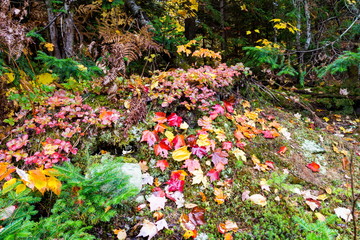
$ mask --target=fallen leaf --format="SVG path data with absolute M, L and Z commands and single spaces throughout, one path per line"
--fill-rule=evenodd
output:
M 168 150 L 164 149 L 166 148 L 161 148 L 163 147 L 159 144 L 155 144 L 154 147 L 154 152 L 156 156 L 160 156 L 159 155 L 164 158 L 167 158 L 168 156 Z
M 126 230 L 122 229 L 114 229 L 113 231 L 115 235 L 116 233 L 117 239 L 121 240 L 125 240 L 127 236 Z
M 226 196 L 223 191 L 222 189 L 218 188 L 215 187 L 214 190 L 215 197 L 214 200 L 216 202 L 219 204 L 223 204 L 225 202 Z
M 153 117 L 152 121 L 159 123 L 165 123 L 167 121 L 166 114 L 167 113 L 161 112 L 155 112 L 155 116 Z
M 276 152 L 279 153 L 281 155 L 282 155 L 287 151 L 287 147 L 285 146 L 284 146 L 280 147 L 280 149 Z
M 238 229 L 237 223 L 230 220 L 226 220 L 225 223 L 220 223 L 217 227 L 218 231 L 223 234 L 227 232 L 234 231 L 234 232 L 238 231 L 239 227 Z
M 177 161 L 183 161 L 190 158 L 191 152 L 188 151 L 187 146 L 183 146 L 183 147 L 176 149 L 172 154 L 173 159 Z
M 164 171 L 168 166 L 169 168 L 169 164 L 167 160 L 158 160 L 156 164 L 156 167 L 158 167 L 162 170 L 160 171 Z
M 197 206 L 196 208 L 195 206 L 189 214 L 189 217 L 190 221 L 194 223 L 196 225 L 204 225 L 205 223 L 205 209 L 202 208 Z
M 268 184 L 266 179 L 261 179 L 260 184 L 262 190 L 266 191 L 270 191 L 270 187 L 269 184 Z
M 242 195 L 242 201 L 244 201 L 250 198 L 249 197 L 250 192 L 251 191 L 247 190 L 243 192 Z
M 184 234 L 183 235 L 184 238 L 187 239 L 191 237 L 194 238 L 196 238 L 197 234 L 197 231 L 195 230 L 186 230 Z
M 200 169 L 196 169 L 198 170 L 195 170 L 191 173 L 194 175 L 192 181 L 192 185 L 197 184 L 198 184 L 202 183 L 204 185 L 205 189 L 208 185 L 209 184 L 206 176 L 204 176 L 203 171 Z
M 167 119 L 169 126 L 173 126 L 180 127 L 181 124 L 183 120 L 182 117 L 179 116 L 175 113 L 171 113 L 167 118 Z
M 139 162 L 139 164 L 140 168 L 143 173 L 146 172 L 148 172 L 146 171 L 150 168 L 147 166 L 147 162 L 143 160 Z
M 168 225 L 165 219 L 162 219 L 160 220 L 155 223 L 158 231 L 159 231 L 165 228 L 168 229 Z
M 240 148 L 235 148 L 232 152 L 238 160 L 243 160 L 241 161 L 245 162 L 247 161 L 246 157 L 245 152 L 239 149 Z
M 336 215 L 341 218 L 347 222 L 351 221 L 353 218 L 352 213 L 351 215 L 351 210 L 346 208 L 341 207 L 337 207 L 339 208 L 334 209 Z
M 306 167 L 307 167 L 313 171 L 314 172 L 319 172 L 320 165 L 316 164 L 318 163 L 313 162 L 311 163 L 306 165 Z
M 148 240 L 149 240 L 157 234 L 158 232 L 157 228 L 155 224 L 146 219 L 144 219 L 142 229 L 141 227 L 140 233 L 136 236 L 139 237 L 148 237 Z
M 213 181 L 219 180 L 219 178 L 220 172 L 215 169 L 212 169 L 205 175 L 210 177 L 210 178 L 211 183 Z
M 322 222 L 326 220 L 325 216 L 322 214 L 318 212 L 316 212 L 315 215 L 316 216 L 318 220 Z
M 12 216 L 17 207 L 14 205 L 10 206 L 9 206 L 3 209 L 0 209 L 0 220 L 2 221 Z
M 164 214 L 160 212 L 154 212 L 153 215 L 154 218 L 158 221 L 163 218 Z
M 172 141 L 171 143 L 173 144 L 175 150 L 186 145 L 184 138 L 184 136 L 182 135 L 177 135 Z
M 307 200 L 305 201 L 308 206 L 309 206 L 312 211 L 313 211 L 321 206 L 321 203 L 317 200 L 312 199 L 308 198 L 309 199 L 305 199 Z
M 232 233 L 225 233 L 224 238 L 224 240 L 233 240 L 233 238 Z
M 191 173 L 196 170 L 199 169 L 200 169 L 200 164 L 198 160 L 187 159 L 186 161 L 185 159 L 185 164 L 181 167 L 183 168 L 187 168 L 190 173 Z
M 147 142 L 149 146 L 153 146 L 158 139 L 156 132 L 154 131 L 145 130 L 142 135 L 142 137 L 140 141 L 141 142 L 145 141 Z
M 265 197 L 260 194 L 253 194 L 255 195 L 251 195 L 249 198 L 252 202 L 256 204 L 261 206 L 265 206 L 267 204 L 266 197 Z

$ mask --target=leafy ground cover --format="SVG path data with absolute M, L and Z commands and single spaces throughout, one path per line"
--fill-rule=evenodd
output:
M 19 111 L 7 119 L 2 127 L 0 158 L 1 201 L 0 206 L 0 236 L 4 239 L 239 239 L 353 239 L 359 214 L 359 154 L 359 119 L 334 114 L 323 117 L 321 127 L 308 111 L 290 111 L 286 108 L 270 104 L 261 98 L 241 96 L 241 89 L 254 88 L 246 79 L 252 72 L 241 64 L 230 66 L 221 64 L 216 67 L 205 66 L 186 70 L 180 69 L 154 73 L 151 77 L 133 76 L 122 84 L 122 91 L 117 92 L 117 102 L 110 102 L 108 98 L 93 91 L 83 95 L 52 84 L 54 79 L 48 78 L 52 91 L 45 91 L 30 100 L 20 91 L 11 96 L 20 106 Z M 295 99 L 282 94 L 282 98 Z M 83 67 L 77 71 L 88 71 Z

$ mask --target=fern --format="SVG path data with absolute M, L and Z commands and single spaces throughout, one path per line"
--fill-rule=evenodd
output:
M 314 223 L 310 223 L 304 220 L 304 219 L 294 215 L 293 219 L 296 223 L 300 225 L 301 228 L 305 231 L 306 235 L 306 240 L 330 240 L 335 239 L 336 236 L 338 232 L 334 229 L 329 228 L 328 225 L 333 223 L 336 221 L 337 217 L 336 215 L 333 215 L 329 217 L 324 221 L 319 221 L 319 220 Z
M 50 56 L 43 52 L 38 51 L 38 56 L 34 59 L 42 61 L 44 65 L 44 69 L 47 71 L 51 70 L 53 74 L 56 74 L 59 78 L 59 82 L 63 82 L 71 77 L 77 80 L 81 80 L 79 79 L 90 81 L 92 78 L 101 74 L 101 69 L 95 66 L 85 66 L 88 69 L 83 70 L 83 65 L 76 61 L 70 58 L 64 59 L 59 59 L 55 57 Z
M 344 54 L 340 55 L 334 62 L 321 69 L 320 70 L 318 75 L 321 79 L 326 73 L 330 72 L 330 74 L 335 74 L 341 72 L 347 71 L 348 68 L 352 66 L 356 66 L 360 67 L 360 48 L 358 48 L 357 52 L 345 51 Z

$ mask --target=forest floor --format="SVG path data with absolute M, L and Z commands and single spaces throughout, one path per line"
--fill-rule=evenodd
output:
M 143 186 L 141 192 L 122 207 L 121 212 L 109 225 L 99 224 L 90 232 L 100 239 L 108 239 L 114 229 L 118 237 L 111 235 L 115 239 L 123 239 L 125 231 L 128 239 L 179 239 L 195 237 L 201 239 L 353 239 L 354 225 L 353 217 L 359 218 L 359 200 L 355 205 L 354 200 L 359 195 L 360 163 L 359 159 L 360 119 L 353 116 L 334 114 L 328 111 L 310 108 L 308 104 L 303 104 L 300 96 L 295 94 L 288 98 L 285 105 L 278 102 L 278 106 L 262 102 L 260 98 L 246 99 L 239 97 L 224 101 L 220 101 L 206 114 L 199 115 L 199 111 L 173 112 L 166 113 L 150 111 L 145 121 L 129 130 L 130 134 L 139 134 L 128 151 L 122 150 L 125 156 L 137 159 L 141 167 L 143 179 Z M 99 150 L 106 157 L 117 144 L 108 142 L 108 147 Z M 158 130 L 160 124 L 164 129 Z

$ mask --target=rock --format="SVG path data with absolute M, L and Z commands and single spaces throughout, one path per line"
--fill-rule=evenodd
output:
M 321 153 L 325 153 L 326 152 L 325 149 L 320 146 L 313 141 L 312 141 L 305 139 L 301 147 L 302 147 L 302 149 L 308 152 L 315 154 Z

